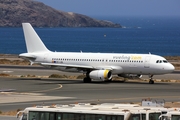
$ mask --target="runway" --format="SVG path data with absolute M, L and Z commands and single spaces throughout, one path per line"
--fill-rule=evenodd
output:
M 112 102 L 120 103 L 121 102 L 125 103 L 134 102 L 140 102 L 144 98 L 163 99 L 167 101 L 175 102 L 180 101 L 180 93 L 179 95 L 180 88 L 180 84 L 174 83 L 157 83 L 152 85 L 145 82 L 128 82 L 124 83 L 118 82 L 104 83 L 100 82 L 88 83 L 84 83 L 80 80 L 74 80 L 52 79 L 36 79 L 14 78 L 2 78 L 1 76 L 0 80 L 1 84 L 0 83 L 0 88 L 9 88 L 17 90 L 9 93 L 0 93 L 0 110 L 3 111 L 15 110 L 20 108 L 24 108 L 29 106 L 46 104 L 44 105 L 59 104 L 63 104 L 85 102 L 97 103 Z
M 22 109 L 29 106 L 46 104 L 44 105 L 59 104 L 64 104 L 84 102 L 98 103 L 111 102 L 115 102 L 119 103 L 121 102 L 125 103 L 134 102 L 140 102 L 143 98 L 163 99 L 166 101 L 175 102 L 180 101 L 180 83 L 175 83 L 157 82 L 154 84 L 148 84 L 148 82 L 138 81 L 128 81 L 124 83 L 120 82 L 99 82 L 85 83 L 81 80 L 59 79 L 37 78 L 32 78 L 10 77 L 0 77 L 0 90 L 8 89 L 12 92 L 0 92 L 0 110 L 3 111 Z M 54 73 L 66 74 L 71 75 L 79 75 L 79 73 L 66 73 L 55 70 L 51 70 L 45 69 L 41 67 L 31 66 L 14 66 L 10 67 L 6 66 L 0 66 L 0 73 L 7 73 L 11 75 L 26 75 L 28 74 L 40 76 L 48 76 Z M 161 76 L 155 76 L 164 79 L 180 79 L 179 71 L 175 73 L 169 74 Z

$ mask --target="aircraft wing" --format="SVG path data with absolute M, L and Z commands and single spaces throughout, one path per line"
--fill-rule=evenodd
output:
M 77 65 L 67 64 L 53 63 L 41 63 L 41 65 L 45 66 L 58 67 L 62 67 L 73 68 L 86 69 L 96 69 L 92 66 L 81 65 Z
M 111 70 L 122 69 L 122 68 L 118 66 L 119 67 L 115 66 L 97 66 L 99 67 L 95 66 L 81 65 L 68 64 L 54 63 L 41 63 L 42 66 L 59 67 L 63 67 L 72 68 L 76 68 L 84 70 L 85 69 L 100 70 L 105 70 L 106 69 Z

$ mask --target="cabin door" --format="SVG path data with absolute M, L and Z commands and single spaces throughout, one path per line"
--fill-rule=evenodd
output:
M 147 56 L 145 57 L 144 68 L 149 68 L 150 66 L 149 67 L 150 58 L 152 57 L 149 56 Z

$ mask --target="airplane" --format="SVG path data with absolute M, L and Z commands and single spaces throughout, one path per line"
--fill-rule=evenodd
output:
M 27 51 L 27 53 L 18 54 L 20 58 L 26 59 L 30 61 L 31 65 L 35 63 L 39 64 L 45 67 L 55 69 L 62 71 L 71 72 L 83 72 L 87 76 L 82 80 L 86 83 L 90 83 L 92 80 L 97 81 L 111 81 L 112 79 L 112 75 L 117 75 L 121 77 L 140 77 L 143 75 L 149 75 L 149 84 L 154 84 L 153 76 L 158 75 L 170 73 L 174 71 L 175 67 L 164 58 L 164 57 L 152 54 L 135 54 L 113 53 L 104 53 L 70 52 L 53 52 L 47 49 L 46 47 L 36 32 L 33 28 L 30 23 L 22 23 L 22 24 L 25 40 Z

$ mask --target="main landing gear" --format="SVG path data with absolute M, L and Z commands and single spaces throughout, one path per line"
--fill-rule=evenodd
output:
M 154 84 L 153 75 L 149 75 L 149 84 Z
M 83 80 L 84 83 L 90 83 L 91 82 L 91 78 L 89 77 L 89 73 L 91 72 L 88 72 L 87 71 L 86 76 Z
M 91 82 L 91 78 L 89 77 L 85 77 L 83 80 L 84 83 L 90 83 Z

